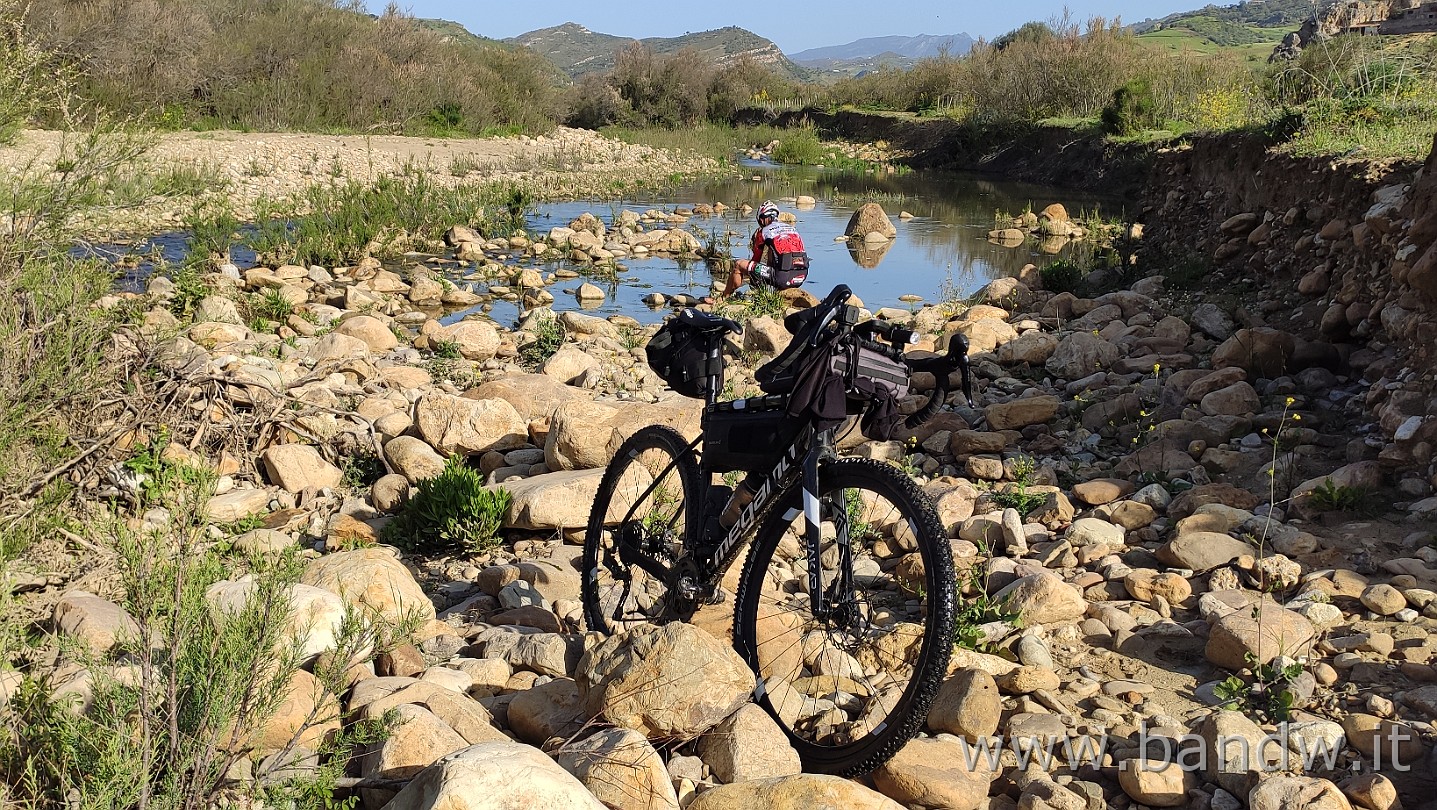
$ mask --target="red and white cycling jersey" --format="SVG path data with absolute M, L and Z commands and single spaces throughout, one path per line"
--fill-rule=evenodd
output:
M 777 256 L 787 253 L 800 253 L 805 251 L 802 238 L 792 226 L 780 221 L 775 221 L 764 227 L 755 231 L 752 240 L 752 261 L 757 264 L 763 264 L 777 268 L 779 261 Z

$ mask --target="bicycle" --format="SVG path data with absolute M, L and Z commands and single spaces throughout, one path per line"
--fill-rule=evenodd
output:
M 784 394 L 721 403 L 724 339 L 743 330 L 732 320 L 690 309 L 679 315 L 706 337 L 701 434 L 692 443 L 667 425 L 642 428 L 623 443 L 604 473 L 585 532 L 582 599 L 589 628 L 610 634 L 638 624 L 689 620 L 702 605 L 722 602 L 722 583 L 750 533 L 755 537 L 736 586 L 733 646 L 756 673 L 755 698 L 784 729 L 807 771 L 855 776 L 880 766 L 916 734 L 943 679 L 952 650 L 955 580 L 950 548 L 933 503 L 909 477 L 887 462 L 836 456 L 834 430 L 788 419 Z M 810 327 L 790 347 L 799 360 L 823 346 L 860 347 L 888 358 L 908 375 L 920 370 L 934 374 L 935 388 L 926 405 L 903 422 L 911 430 L 934 418 L 947 399 L 950 373 L 962 371 L 963 392 L 972 403 L 964 338 L 954 335 L 946 354 L 917 360 L 903 354 L 912 332 L 875 319 L 860 324 L 847 287 L 840 285 L 807 317 Z M 749 473 L 754 497 L 726 527 L 714 517 L 734 491 L 714 478 L 735 470 Z

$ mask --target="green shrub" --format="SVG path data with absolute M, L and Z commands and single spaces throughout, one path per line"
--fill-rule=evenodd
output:
M 563 325 L 551 314 L 537 316 L 534 325 L 534 339 L 520 347 L 520 363 L 530 369 L 536 369 L 556 353 L 564 344 L 566 335 Z
M 1040 270 L 1040 276 L 1044 290 L 1057 293 L 1066 292 L 1075 292 L 1082 283 L 1086 273 L 1077 263 L 1067 260 L 1060 259 L 1051 263 Z
M 252 314 L 274 321 L 282 323 L 294 312 L 294 305 L 285 296 L 282 291 L 276 288 L 267 288 L 262 292 L 252 295 L 249 300 L 249 308 Z
M 786 164 L 812 165 L 823 162 L 824 150 L 816 130 L 808 127 L 789 131 L 780 136 L 778 145 L 774 148 L 772 156 L 775 161 Z
M 1112 103 L 1102 111 L 1101 119 L 1105 130 L 1111 134 L 1126 136 L 1136 135 L 1146 130 L 1156 128 L 1160 125 L 1156 101 L 1151 84 L 1146 79 L 1133 79 L 1118 88 L 1113 95 Z
M 1016 509 L 1022 517 L 1048 500 L 1045 494 L 1029 492 L 1029 488 L 1033 485 L 1036 466 L 1034 459 L 1028 456 L 1024 456 L 1015 460 L 1013 467 L 1014 480 L 1010 486 L 1004 489 L 995 489 L 989 495 L 999 507 Z
M 438 476 L 421 481 L 406 507 L 383 531 L 384 540 L 404 549 L 426 552 L 459 548 L 470 553 L 481 553 L 496 545 L 505 514 L 512 502 L 512 495 L 504 489 L 486 490 L 479 472 L 466 465 L 461 457 L 452 455 Z

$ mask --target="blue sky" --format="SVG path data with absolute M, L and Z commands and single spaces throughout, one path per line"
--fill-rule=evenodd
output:
M 966 33 L 992 39 L 1030 20 L 1044 20 L 1061 13 L 1066 5 L 1079 20 L 1094 16 L 1117 17 L 1129 23 L 1204 6 L 1208 0 L 1102 0 L 1078 4 L 1052 0 L 1031 0 L 1025 3 L 960 0 L 903 0 L 899 2 L 874 2 L 870 0 L 767 0 L 691 3 L 632 3 L 589 0 L 538 0 L 529 3 L 506 0 L 400 0 L 400 7 L 417 16 L 458 21 L 477 34 L 501 39 L 572 20 L 594 31 L 637 38 L 678 35 L 732 25 L 746 28 L 777 43 L 787 53 L 875 36 Z M 383 10 L 384 0 L 366 0 L 372 11 Z M 1222 5 L 1237 0 L 1217 0 Z

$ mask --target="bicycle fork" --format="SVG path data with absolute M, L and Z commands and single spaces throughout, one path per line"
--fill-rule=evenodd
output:
M 819 494 L 819 467 L 821 462 L 833 454 L 827 442 L 819 442 L 805 457 L 801 474 L 801 495 L 805 526 L 806 545 L 810 551 L 808 567 L 808 588 L 814 617 L 821 621 L 826 621 L 841 613 L 852 600 L 853 593 L 852 570 L 852 551 L 846 512 L 846 490 L 838 490 L 839 504 L 830 504 L 836 531 L 837 573 L 829 589 L 825 589 L 823 579 L 822 505 Z

